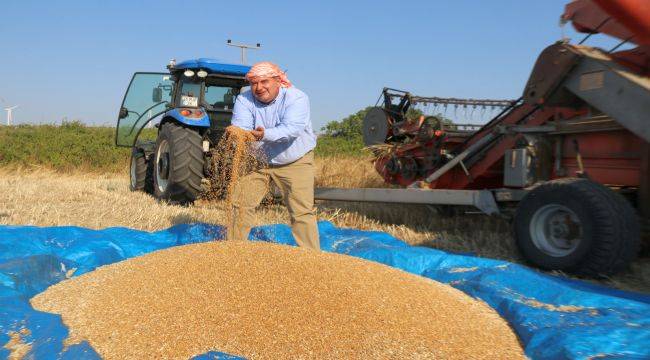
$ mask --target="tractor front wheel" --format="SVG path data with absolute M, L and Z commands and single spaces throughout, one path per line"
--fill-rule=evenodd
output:
M 137 147 L 133 147 L 132 152 L 130 166 L 130 183 L 129 187 L 131 191 L 143 191 L 148 194 L 153 194 L 153 162 L 148 160 L 143 149 Z
M 607 187 L 587 179 L 567 178 L 547 182 L 535 188 L 520 202 L 514 220 L 514 231 L 517 244 L 524 257 L 531 263 L 539 267 L 550 270 L 561 270 L 591 276 L 609 275 L 625 268 L 630 261 L 634 259 L 639 249 L 640 236 L 637 215 L 627 200 Z
M 155 151 L 152 157 L 153 165 L 154 193 L 155 197 L 173 204 L 190 204 L 199 197 L 201 190 L 201 183 L 203 176 L 204 158 L 202 146 L 202 137 L 197 131 L 172 122 L 167 122 L 162 125 L 157 139 Z
M 145 153 L 138 148 L 134 147 L 132 150 L 130 165 L 130 185 L 129 187 L 131 191 L 140 191 L 144 190 L 145 186 L 146 177 L 147 171 L 147 163 Z

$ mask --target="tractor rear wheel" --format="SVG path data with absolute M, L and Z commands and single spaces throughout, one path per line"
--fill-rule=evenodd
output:
M 608 275 L 624 269 L 627 265 L 638 253 L 640 240 L 639 225 L 636 213 L 628 201 L 607 187 L 587 179 L 567 178 L 547 182 L 535 188 L 520 202 L 514 220 L 514 231 L 517 244 L 524 257 L 531 263 L 539 267 L 550 270 L 561 270 L 589 276 Z
M 173 122 L 167 122 L 162 125 L 157 139 L 155 151 L 152 157 L 153 165 L 154 193 L 155 197 L 173 204 L 190 204 L 198 198 L 202 189 L 201 182 L 203 177 L 204 157 L 202 146 L 202 136 L 196 131 Z

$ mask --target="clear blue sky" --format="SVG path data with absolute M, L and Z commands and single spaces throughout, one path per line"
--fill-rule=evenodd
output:
M 539 52 L 562 36 L 557 22 L 567 0 L 506 0 L 404 1 L 402 6 L 396 1 L 216 1 L 64 1 L 4 0 L 0 6 L 0 96 L 10 105 L 22 105 L 14 114 L 16 122 L 57 123 L 64 117 L 92 124 L 114 124 L 123 94 L 134 71 L 164 71 L 169 59 L 212 57 L 228 62 L 239 63 L 239 50 L 225 45 L 226 39 L 250 43 L 262 42 L 262 50 L 249 53 L 249 62 L 272 60 L 287 69 L 290 80 L 310 96 L 314 126 L 319 128 L 330 120 L 337 120 L 375 102 L 382 87 L 387 86 L 408 90 L 419 95 L 491 98 L 518 98 Z M 567 34 L 575 39 L 582 37 L 567 29 Z M 0 116 L 3 124 L 6 120 L 4 110 Z

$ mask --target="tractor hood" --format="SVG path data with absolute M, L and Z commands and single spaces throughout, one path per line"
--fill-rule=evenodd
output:
M 251 66 L 221 63 L 214 59 L 204 58 L 198 58 L 200 59 L 188 60 L 177 63 L 170 71 L 188 69 L 202 69 L 211 74 L 218 74 L 238 76 L 245 76 Z

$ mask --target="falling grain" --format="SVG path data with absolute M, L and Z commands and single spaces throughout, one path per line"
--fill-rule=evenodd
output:
M 218 199 L 225 199 L 229 200 L 232 194 L 233 188 L 238 179 L 251 172 L 265 166 L 261 152 L 257 150 L 250 144 L 256 140 L 250 132 L 235 126 L 229 126 L 225 130 L 219 142 L 212 152 L 211 156 L 213 164 L 210 175 L 210 188 L 204 193 L 202 197 L 209 200 Z

